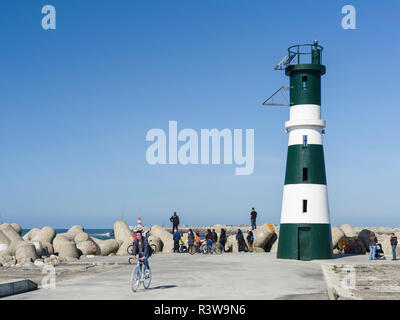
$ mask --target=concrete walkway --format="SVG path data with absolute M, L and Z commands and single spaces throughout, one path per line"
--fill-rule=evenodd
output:
M 250 253 L 232 254 L 228 253 L 220 255 L 158 254 L 152 256 L 150 262 L 153 274 L 152 284 L 149 290 L 140 289 L 135 294 L 130 290 L 129 279 L 133 266 L 127 264 L 128 257 L 100 257 L 90 260 L 91 262 L 106 263 L 117 263 L 118 267 L 112 270 L 57 282 L 56 289 L 42 289 L 5 298 L 6 299 L 115 299 L 119 300 L 132 299 L 260 299 L 328 299 L 325 281 L 320 263 L 288 260 L 277 260 L 274 253 Z

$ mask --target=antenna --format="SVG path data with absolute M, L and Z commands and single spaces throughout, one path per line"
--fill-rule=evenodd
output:
M 265 101 L 264 101 L 262 105 L 277 106 L 289 106 L 291 105 L 290 100 L 290 87 L 283 86 L 274 93 Z

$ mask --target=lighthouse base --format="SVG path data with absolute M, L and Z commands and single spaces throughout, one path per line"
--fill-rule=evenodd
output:
M 312 224 L 290 223 L 280 224 L 277 258 L 284 259 L 309 260 L 324 259 L 333 259 L 332 245 L 331 228 L 330 224 Z

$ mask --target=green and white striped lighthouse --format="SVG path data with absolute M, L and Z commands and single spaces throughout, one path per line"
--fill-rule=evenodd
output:
M 285 57 L 275 69 L 284 70 L 286 75 L 290 77 L 290 87 L 283 87 L 290 91 L 290 120 L 285 122 L 285 128 L 289 136 L 287 159 L 282 205 L 277 257 L 284 259 L 310 260 L 317 259 L 332 259 L 332 244 L 324 158 L 322 136 L 325 132 L 325 121 L 321 119 L 321 76 L 325 74 L 326 68 L 321 63 L 323 49 L 316 40 L 313 44 L 297 45 L 288 48 L 288 58 Z M 275 104 L 270 102 L 271 98 L 264 104 Z

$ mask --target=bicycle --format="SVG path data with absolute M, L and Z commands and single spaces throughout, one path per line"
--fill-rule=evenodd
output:
M 130 285 L 133 292 L 136 292 L 139 287 L 142 282 L 143 284 L 144 289 L 148 289 L 150 287 L 151 281 L 151 267 L 147 268 L 145 263 L 144 261 L 140 261 L 139 257 L 137 260 L 137 264 L 133 271 L 132 272 L 130 281 Z
M 214 253 L 218 254 L 222 254 L 224 251 L 224 249 L 220 242 L 213 242 L 209 251 L 211 255 L 212 254 Z M 200 250 L 203 254 L 207 254 L 207 241 L 204 241 L 200 248 Z

